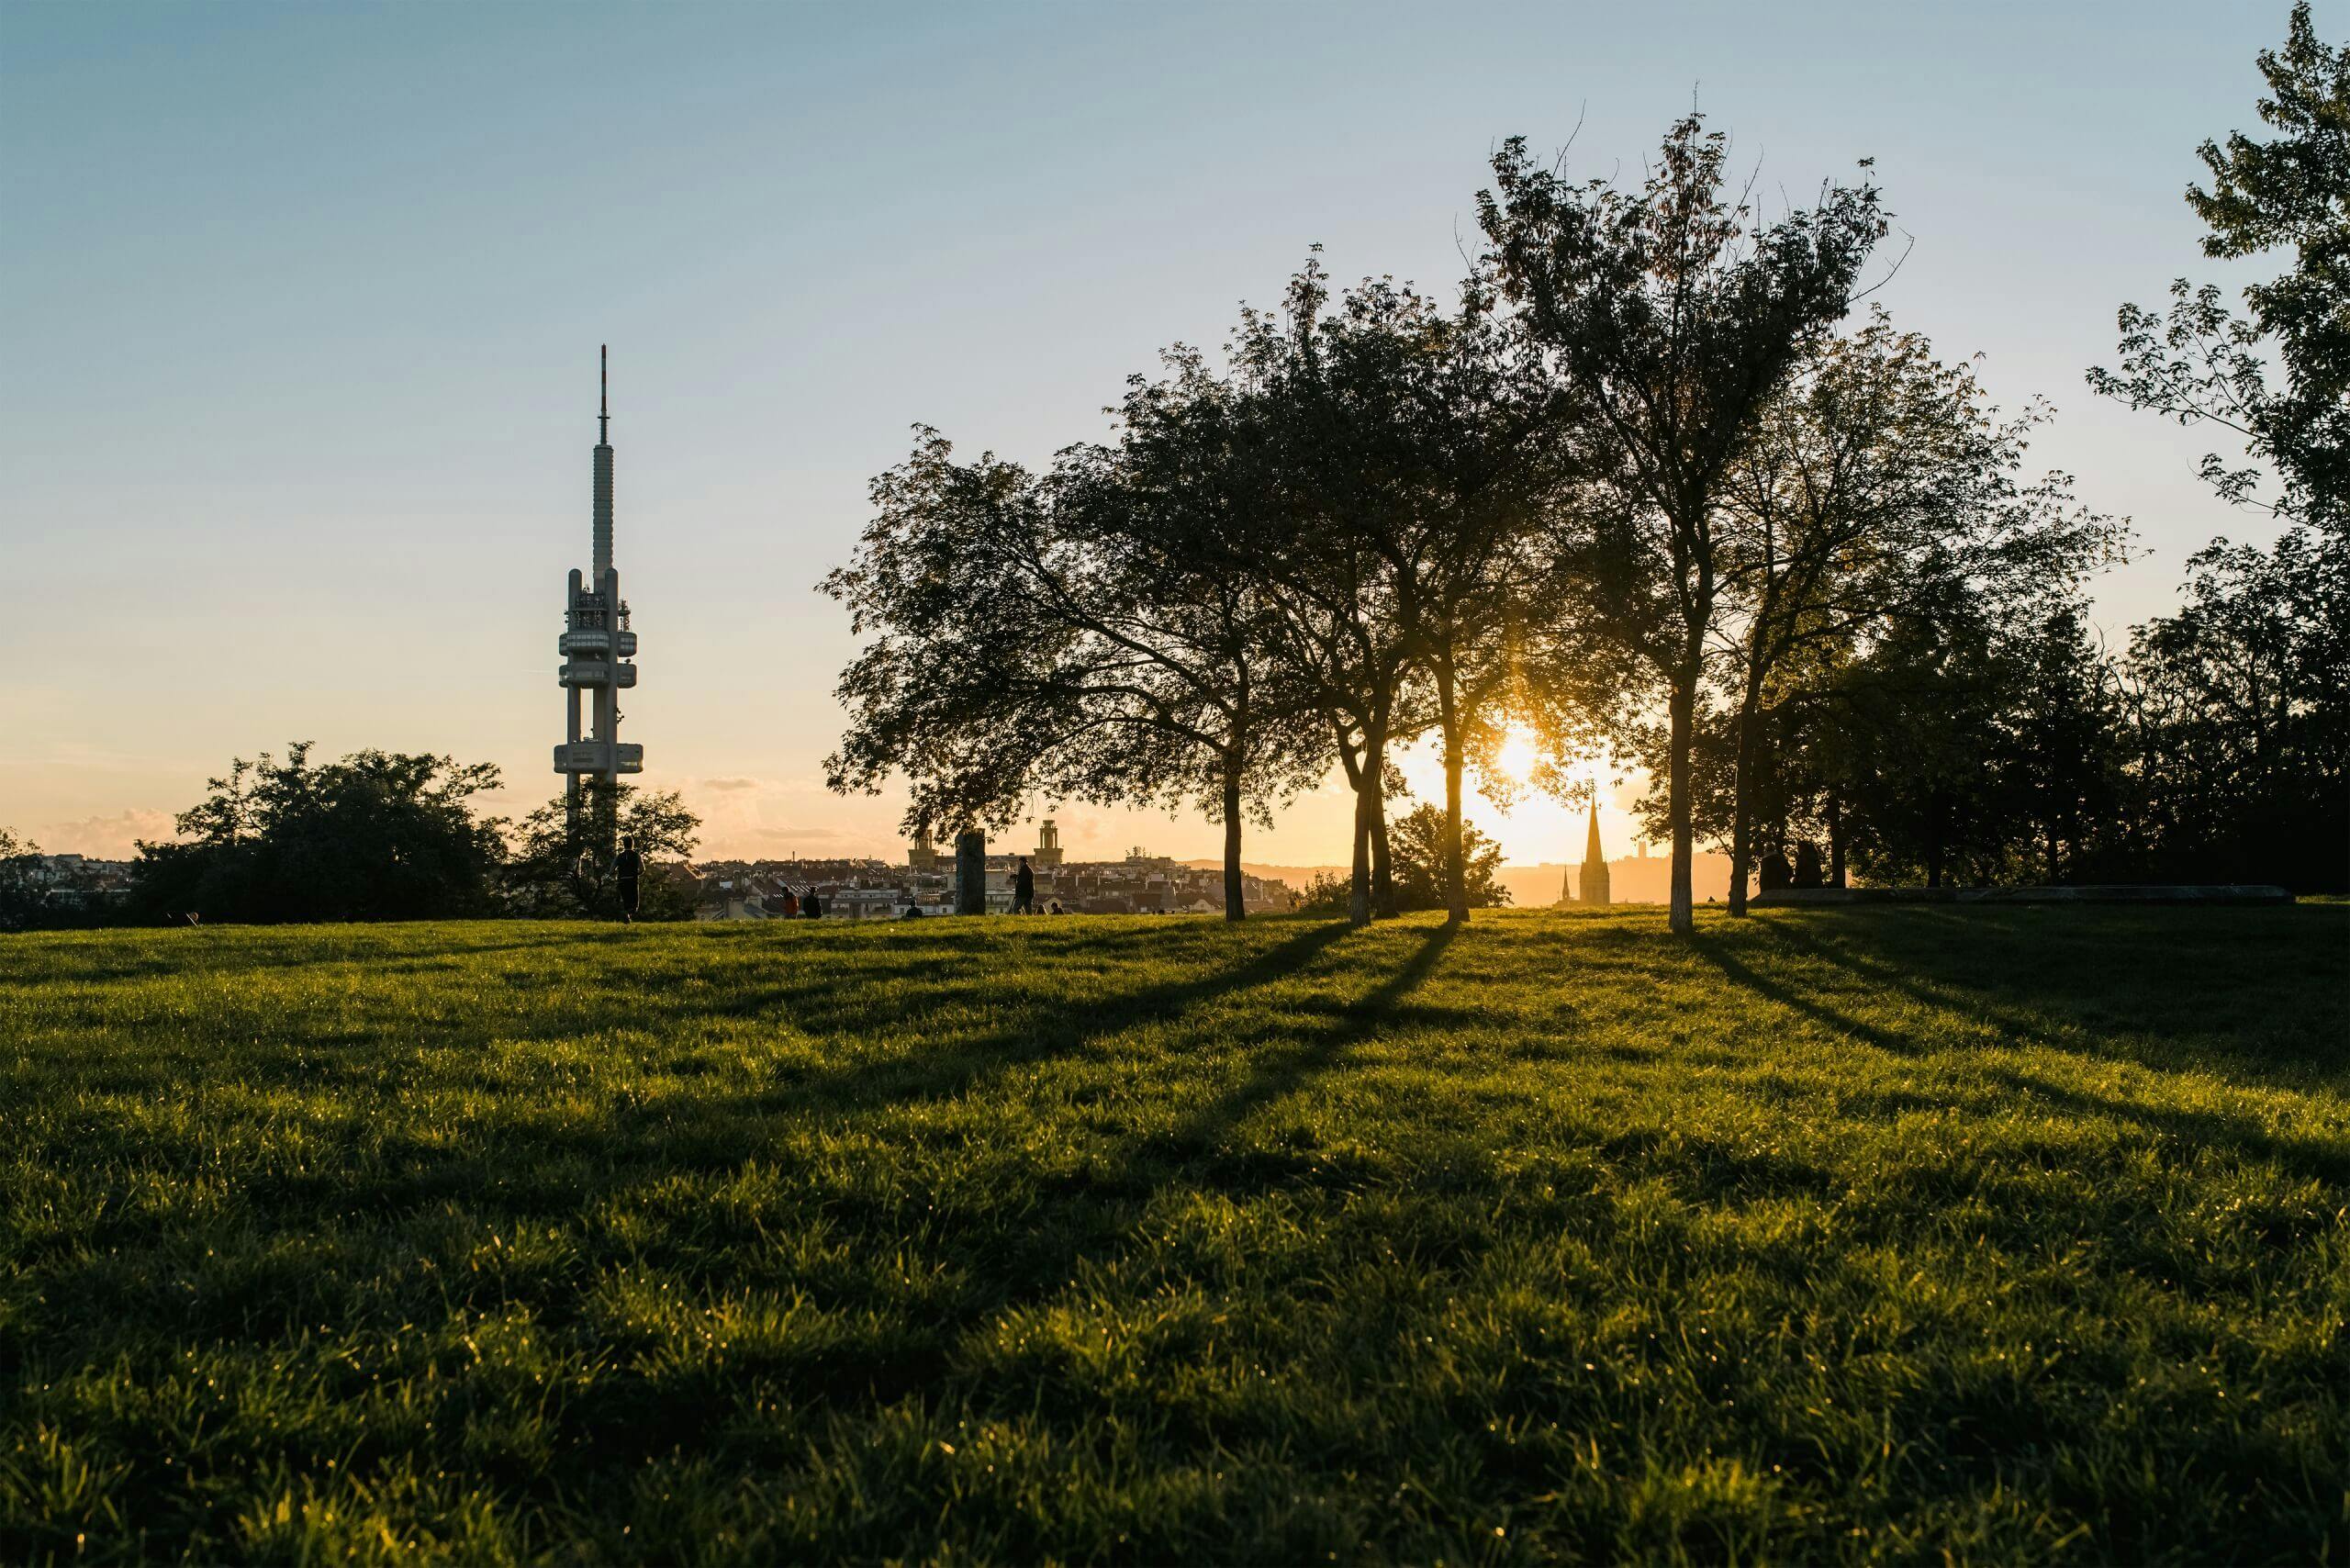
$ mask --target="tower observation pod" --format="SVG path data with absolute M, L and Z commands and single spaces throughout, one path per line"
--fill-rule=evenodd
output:
M 554 748 L 554 770 L 566 776 L 566 803 L 576 820 L 585 778 L 615 785 L 621 776 L 643 771 L 643 746 L 620 743 L 618 691 L 636 685 L 636 635 L 629 628 L 630 608 L 620 595 L 619 575 L 613 564 L 613 450 L 609 440 L 608 351 L 599 351 L 599 441 L 593 450 L 592 571 L 587 576 L 576 567 L 569 574 L 565 628 L 559 639 L 559 681 L 565 691 L 567 712 L 566 741 Z M 583 736 L 583 698 L 588 723 Z

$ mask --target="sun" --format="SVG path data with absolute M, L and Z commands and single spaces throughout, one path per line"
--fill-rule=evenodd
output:
M 1494 767 L 1497 773 L 1515 783 L 1527 783 L 1542 760 L 1541 749 L 1536 737 L 1530 731 L 1514 726 L 1507 731 L 1504 743 L 1494 755 Z

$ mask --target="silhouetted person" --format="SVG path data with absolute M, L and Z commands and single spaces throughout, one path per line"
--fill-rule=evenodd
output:
M 815 888 L 811 885 L 800 901 L 801 914 L 804 919 L 818 919 L 822 917 L 822 903 Z
M 901 914 L 901 919 L 916 919 L 923 917 L 923 912 L 915 904 L 910 902 Z
M 1035 903 L 1035 881 L 1033 872 L 1026 858 L 1023 857 L 1019 862 L 1015 879 L 1013 913 L 1036 913 Z
M 774 906 L 780 916 L 786 918 L 796 918 L 800 912 L 800 902 L 798 896 L 786 884 L 780 888 L 779 902 Z
M 615 858 L 614 867 L 624 923 L 632 924 L 639 907 L 642 858 L 635 846 L 632 835 L 621 838 L 620 851 Z

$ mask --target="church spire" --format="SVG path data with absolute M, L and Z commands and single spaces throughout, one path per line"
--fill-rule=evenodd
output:
M 1606 905 L 1612 902 L 1608 866 L 1604 853 L 1597 817 L 1597 806 L 1595 797 L 1591 806 L 1586 848 L 1581 877 L 1581 902 L 1589 905 Z

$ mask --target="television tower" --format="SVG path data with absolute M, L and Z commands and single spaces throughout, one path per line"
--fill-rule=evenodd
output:
M 636 635 L 629 628 L 630 608 L 620 596 L 619 574 L 613 565 L 613 450 L 609 440 L 608 347 L 599 350 L 599 440 L 593 452 L 592 575 L 587 577 L 576 566 L 569 574 L 565 627 L 557 646 L 565 660 L 558 671 L 567 701 L 567 739 L 554 749 L 554 769 L 566 776 L 565 798 L 570 826 L 576 831 L 585 778 L 616 785 L 621 775 L 643 771 L 643 745 L 620 744 L 618 691 L 636 685 Z M 589 734 L 582 738 L 582 693 L 590 699 Z

